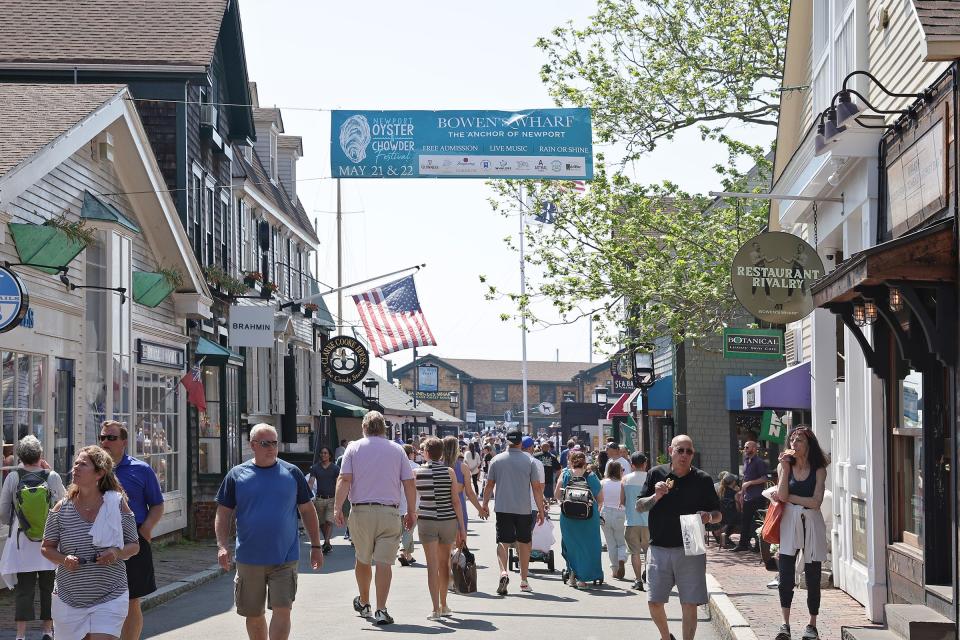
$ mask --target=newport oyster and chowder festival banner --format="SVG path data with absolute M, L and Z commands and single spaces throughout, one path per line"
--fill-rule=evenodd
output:
M 331 170 L 333 178 L 447 178 L 591 180 L 593 175 L 591 122 L 589 109 L 533 109 L 512 112 L 481 110 L 455 111 L 333 111 L 331 123 Z

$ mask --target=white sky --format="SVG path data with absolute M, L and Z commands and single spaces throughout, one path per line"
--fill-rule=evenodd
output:
M 546 58 L 532 43 L 569 19 L 584 25 L 595 4 L 588 0 L 444 2 L 369 0 L 362 2 L 320 2 L 305 0 L 243 0 L 240 5 L 250 80 L 257 82 L 261 106 L 281 106 L 286 134 L 302 136 L 305 156 L 298 164 L 298 193 L 309 215 L 319 218 L 319 281 L 336 282 L 335 186 L 332 180 L 303 180 L 329 176 L 329 113 L 293 110 L 285 107 L 336 109 L 518 109 L 554 106 L 537 74 Z M 518 256 L 505 248 L 503 237 L 518 232 L 520 221 L 492 212 L 487 200 L 493 193 L 481 179 L 359 179 L 342 181 L 345 284 L 424 262 L 428 265 L 416 277 L 420 303 L 439 345 L 419 351 L 457 358 L 521 359 L 521 335 L 514 321 L 502 322 L 499 314 L 514 311 L 508 301 L 485 302 L 479 273 L 503 289 L 516 289 L 519 282 Z M 636 175 L 646 183 L 669 178 L 687 189 L 704 192 L 718 187 L 712 165 L 725 159 L 721 149 L 703 144 L 696 133 L 684 134 L 635 165 Z M 585 319 L 577 324 L 530 332 L 527 339 L 529 359 L 575 361 L 589 360 L 588 326 Z M 358 320 L 350 295 L 344 297 L 344 315 L 351 323 Z M 411 361 L 411 349 L 389 356 L 398 366 Z M 336 295 L 325 298 L 336 315 Z M 372 367 L 382 373 L 385 366 L 378 360 Z

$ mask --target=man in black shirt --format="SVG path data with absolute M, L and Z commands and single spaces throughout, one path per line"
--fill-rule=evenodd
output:
M 544 466 L 545 481 L 544 488 L 544 498 L 551 503 L 555 502 L 554 497 L 554 493 L 555 473 L 563 470 L 557 457 L 552 451 L 552 443 L 549 441 L 544 441 L 541 445 L 541 453 L 535 456 Z
M 688 435 L 677 435 L 669 448 L 671 463 L 655 467 L 650 470 L 642 493 L 636 504 L 637 511 L 649 511 L 650 546 L 647 558 L 648 604 L 651 615 L 660 632 L 661 640 L 676 640 L 669 631 L 665 606 L 673 587 L 677 587 L 682 609 L 682 640 L 694 640 L 697 624 L 697 606 L 708 601 L 706 585 L 706 555 L 687 556 L 684 551 L 680 520 L 680 515 L 699 514 L 704 524 L 720 522 L 719 500 L 711 476 L 692 466 L 694 451 L 692 440 Z

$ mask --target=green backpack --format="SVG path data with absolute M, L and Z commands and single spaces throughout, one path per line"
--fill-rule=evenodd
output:
M 48 470 L 29 472 L 18 470 L 19 479 L 14 502 L 14 508 L 19 524 L 20 532 L 32 541 L 41 541 L 49 511 L 52 507 L 52 494 L 48 485 L 48 479 L 50 474 Z

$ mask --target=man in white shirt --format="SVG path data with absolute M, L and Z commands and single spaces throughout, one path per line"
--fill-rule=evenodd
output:
M 621 455 L 622 447 L 616 443 L 608 443 L 607 448 L 608 462 L 604 469 L 604 477 L 606 474 L 606 467 L 613 463 L 620 464 L 622 472 L 621 477 L 628 475 L 631 471 L 630 463 L 626 458 Z

